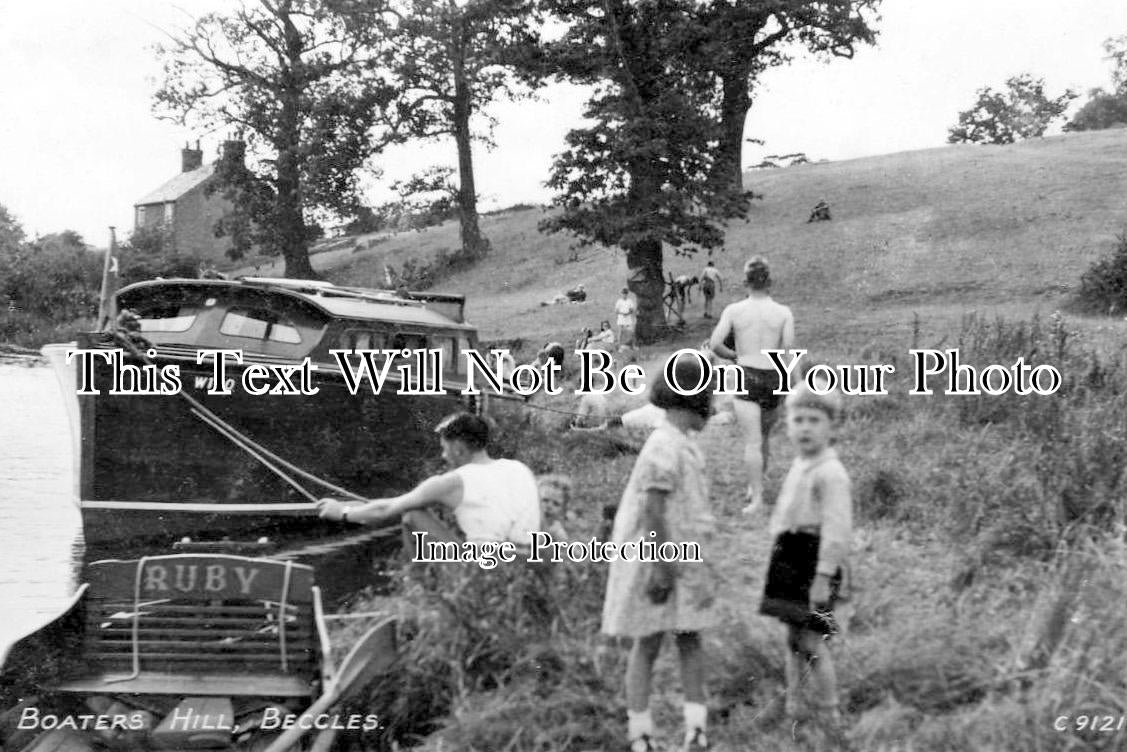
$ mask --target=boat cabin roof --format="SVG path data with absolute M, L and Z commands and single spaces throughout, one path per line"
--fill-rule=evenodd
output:
M 284 307 L 293 307 L 294 303 L 313 309 L 328 318 L 361 322 L 383 322 L 449 330 L 475 331 L 474 327 L 464 322 L 464 296 L 458 295 L 380 290 L 339 286 L 323 281 L 274 278 L 242 278 L 235 280 L 209 279 L 167 279 L 144 281 L 122 288 L 118 294 L 120 307 L 131 307 L 153 299 L 182 299 L 205 295 L 209 291 L 228 291 L 235 295 L 245 291 L 260 300 L 274 298 Z

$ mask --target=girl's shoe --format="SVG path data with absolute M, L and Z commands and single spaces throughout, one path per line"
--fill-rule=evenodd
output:
M 686 737 L 685 742 L 682 748 L 682 752 L 707 752 L 710 748 L 704 729 L 698 727 L 691 730 Z
M 657 748 L 652 739 L 651 734 L 643 734 L 630 742 L 630 752 L 657 752 Z

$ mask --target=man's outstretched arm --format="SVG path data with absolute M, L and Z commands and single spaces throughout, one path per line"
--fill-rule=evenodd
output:
M 460 476 L 452 472 L 426 479 L 409 492 L 395 497 L 373 499 L 365 503 L 353 504 L 330 498 L 324 498 L 317 502 L 318 514 L 323 518 L 364 524 L 375 522 L 402 515 L 406 512 L 435 504 L 442 504 L 452 509 L 461 501 L 463 486 Z

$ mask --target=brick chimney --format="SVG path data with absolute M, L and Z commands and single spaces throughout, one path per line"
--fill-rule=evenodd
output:
M 199 140 L 193 150 L 187 142 L 181 152 L 182 160 L 182 172 L 190 172 L 197 169 L 203 165 L 203 153 L 200 147 Z

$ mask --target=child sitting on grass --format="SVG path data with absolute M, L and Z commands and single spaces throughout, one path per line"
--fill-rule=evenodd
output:
M 653 667 L 666 632 L 672 633 L 679 651 L 684 698 L 685 741 L 682 750 L 696 752 L 707 749 L 703 659 L 700 631 L 718 623 L 714 603 L 715 580 L 707 561 L 715 521 L 709 505 L 704 456 L 695 436 L 706 424 L 710 411 L 711 389 L 691 396 L 677 394 L 662 377 L 653 384 L 648 399 L 666 413 L 641 450 L 615 515 L 612 539 L 618 543 L 645 541 L 659 545 L 666 541 L 699 543 L 701 561 L 655 562 L 621 558 L 611 561 L 604 604 L 602 628 L 607 635 L 634 638 L 625 677 L 628 718 L 628 738 L 631 752 L 652 752 L 656 749 L 649 700 Z M 677 384 L 697 384 L 701 378 L 701 365 L 696 359 L 680 358 L 675 371 Z
M 769 525 L 774 541 L 760 613 L 778 618 L 787 625 L 786 686 L 786 713 L 793 721 L 799 717 L 801 685 L 809 674 L 817 723 L 837 746 L 844 744 L 837 701 L 836 677 L 827 640 L 839 630 L 833 614 L 834 603 L 841 597 L 852 533 L 851 481 L 833 446 L 835 428 L 842 411 L 842 400 L 837 393 L 817 394 L 804 384 L 795 388 L 785 401 L 787 435 L 798 451 L 782 487 Z

